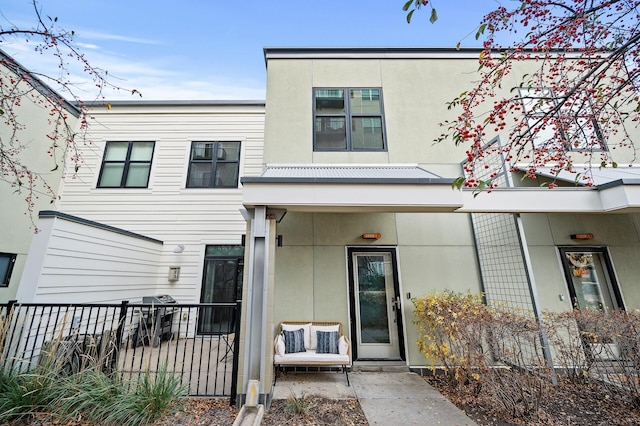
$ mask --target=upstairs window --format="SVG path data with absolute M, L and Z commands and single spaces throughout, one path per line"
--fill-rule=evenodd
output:
M 530 131 L 535 134 L 533 141 L 536 148 L 549 148 L 559 145 L 558 140 L 564 141 L 562 150 L 580 150 L 585 149 L 602 150 L 606 149 L 599 126 L 593 115 L 591 105 L 587 96 L 575 96 L 568 100 L 556 111 L 551 113 L 557 105 L 559 93 L 554 93 L 548 88 L 524 89 L 519 90 Z
M 15 254 L 4 253 L 0 253 L 0 287 L 8 287 L 10 280 L 14 264 L 15 264 L 16 256 Z
M 146 188 L 148 185 L 155 142 L 107 142 L 99 179 L 98 184 L 98 188 Z
M 186 188 L 238 188 L 240 150 L 241 145 L 240 142 L 192 142 L 189 169 Z
M 314 111 L 314 151 L 381 151 L 386 149 L 381 88 L 363 88 L 359 89 L 339 88 L 316 88 L 313 93 Z

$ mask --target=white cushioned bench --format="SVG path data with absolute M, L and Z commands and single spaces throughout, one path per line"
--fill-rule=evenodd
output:
M 351 364 L 350 344 L 348 338 L 344 335 L 342 324 L 336 321 L 282 321 L 279 327 L 279 331 L 274 340 L 274 365 L 275 369 L 274 386 L 277 379 L 278 370 L 287 366 L 339 366 L 346 375 L 348 385 L 350 386 L 347 369 Z

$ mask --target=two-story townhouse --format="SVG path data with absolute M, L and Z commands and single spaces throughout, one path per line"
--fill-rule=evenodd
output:
M 630 167 L 620 171 L 599 171 L 595 187 L 574 186 L 575 176 L 569 176 L 567 184 L 553 190 L 521 182 L 517 175 L 504 174 L 502 188 L 476 197 L 472 191 L 452 191 L 451 182 L 461 174 L 465 147 L 433 142 L 443 131 L 438 124 L 452 118 L 445 105 L 475 80 L 479 50 L 396 48 L 266 48 L 267 86 L 264 167 L 263 175 L 243 178 L 243 200 L 251 226 L 245 262 L 250 266 L 244 298 L 246 308 L 242 382 L 261 378 L 261 393 L 268 400 L 271 390 L 272 339 L 281 320 L 339 320 L 348 327 L 354 364 L 367 362 L 421 368 L 425 362 L 416 345 L 418 331 L 412 321 L 412 299 L 434 290 L 485 292 L 489 301 L 538 315 L 543 309 L 569 310 L 573 305 L 603 309 L 640 307 L 634 262 L 640 257 L 637 169 Z M 632 153 L 610 153 L 619 164 L 630 163 Z M 516 77 L 502 84 L 517 87 Z M 495 134 L 495 144 L 506 135 Z
M 124 300 L 139 302 L 143 296 L 166 294 L 183 303 L 212 302 L 235 302 L 241 292 L 246 222 L 239 211 L 242 206 L 240 177 L 260 174 L 262 167 L 264 101 L 193 101 L 152 102 L 115 101 L 92 105 L 89 110 L 90 122 L 87 138 L 90 143 L 82 148 L 82 165 L 72 177 L 64 180 L 56 210 L 41 213 L 39 224 L 41 229 L 32 248 L 29 272 L 23 279 L 16 299 L 21 302 L 117 302 Z
M 7 54 L 0 49 L 0 90 L 2 97 L 0 120 L 0 144 L 5 155 L 0 161 L 3 177 L 0 183 L 0 216 L 2 225 L 0 229 L 0 302 L 6 302 L 15 298 L 24 267 L 31 240 L 36 230 L 34 226 L 38 211 L 50 208 L 52 196 L 58 192 L 63 170 L 57 163 L 64 153 L 58 152 L 54 158 L 49 150 L 56 134 L 64 140 L 56 140 L 61 148 L 65 143 L 66 126 L 74 127 L 81 112 L 76 106 L 64 101 L 62 97 Z M 37 178 L 31 182 L 22 165 Z M 62 115 L 66 115 L 66 124 L 62 119 Z M 21 185 L 17 184 L 16 180 L 22 180 Z

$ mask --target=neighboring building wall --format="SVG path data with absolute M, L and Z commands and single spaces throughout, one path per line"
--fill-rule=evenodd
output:
M 45 95 L 57 99 L 62 98 L 33 78 L 17 63 L 0 51 L 0 80 L 5 81 L 9 78 L 17 79 L 14 72 L 7 68 L 8 63 L 14 69 L 21 69 L 27 79 L 31 79 L 37 90 L 25 82 L 17 83 L 18 90 L 28 90 L 29 94 L 23 96 L 19 105 L 13 105 L 13 109 L 21 126 L 17 129 L 13 124 L 5 122 L 9 116 L 8 112 L 0 116 L 0 138 L 3 142 L 3 149 L 8 150 L 12 131 L 18 130 L 13 139 L 24 146 L 16 157 L 33 171 L 43 177 L 54 192 L 58 190 L 63 170 L 61 163 L 56 170 L 56 160 L 48 152 L 51 142 L 47 135 L 54 130 Z M 32 208 L 33 219 L 29 211 L 29 203 L 25 200 L 29 193 L 27 186 L 19 189 L 3 178 L 0 182 L 0 253 L 17 254 L 8 287 L 0 287 L 0 303 L 14 299 L 21 279 L 30 243 L 35 231 L 33 224 L 37 221 L 38 211 L 51 208 L 51 198 L 42 191 L 42 182 L 35 181 L 35 196 L 31 198 L 34 204 Z M 68 122 L 73 128 L 77 120 L 78 111 L 69 104 L 62 104 L 68 111 Z M 2 88 L 2 92 L 14 86 L 7 82 Z
M 169 294 L 180 302 L 200 302 L 205 246 L 209 244 L 226 244 L 239 245 L 247 224 L 239 212 L 241 206 L 241 188 L 222 189 L 186 188 L 186 182 L 192 141 L 241 141 L 240 176 L 257 175 L 262 171 L 262 158 L 264 115 L 264 104 L 259 102 L 236 102 L 165 102 L 114 102 L 110 104 L 96 105 L 89 111 L 92 117 L 88 137 L 92 144 L 83 149 L 82 156 L 83 163 L 76 176 L 65 180 L 61 192 L 61 198 L 56 206 L 59 211 L 164 241 L 164 247 L 157 261 L 160 271 L 154 284 L 156 294 Z M 148 188 L 96 188 L 105 146 L 107 141 L 154 141 L 155 145 Z M 179 282 L 169 282 L 167 276 L 169 266 L 181 266 Z M 174 254 L 173 250 L 179 243 L 185 246 L 184 252 Z
M 146 295 L 155 294 L 158 280 L 166 272 L 159 267 L 158 259 L 163 249 L 162 241 L 156 240 L 100 225 L 71 216 L 49 211 L 42 213 L 38 225 L 41 230 L 33 239 L 22 280 L 17 295 L 18 302 L 62 303 L 78 302 L 87 303 L 118 303 L 124 300 L 135 301 Z

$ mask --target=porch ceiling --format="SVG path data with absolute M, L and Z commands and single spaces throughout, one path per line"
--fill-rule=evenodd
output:
M 553 189 L 524 187 L 494 189 L 490 194 L 482 193 L 476 196 L 472 191 L 451 189 L 453 178 L 443 178 L 419 167 L 408 165 L 371 166 L 335 165 L 312 165 L 300 166 L 278 165 L 268 167 L 261 176 L 243 178 L 243 205 L 248 208 L 260 206 L 304 212 L 459 212 L 463 213 L 486 212 L 521 213 L 631 213 L 640 212 L 640 181 L 628 179 L 611 180 L 594 187 L 577 186 L 569 188 L 561 187 Z

